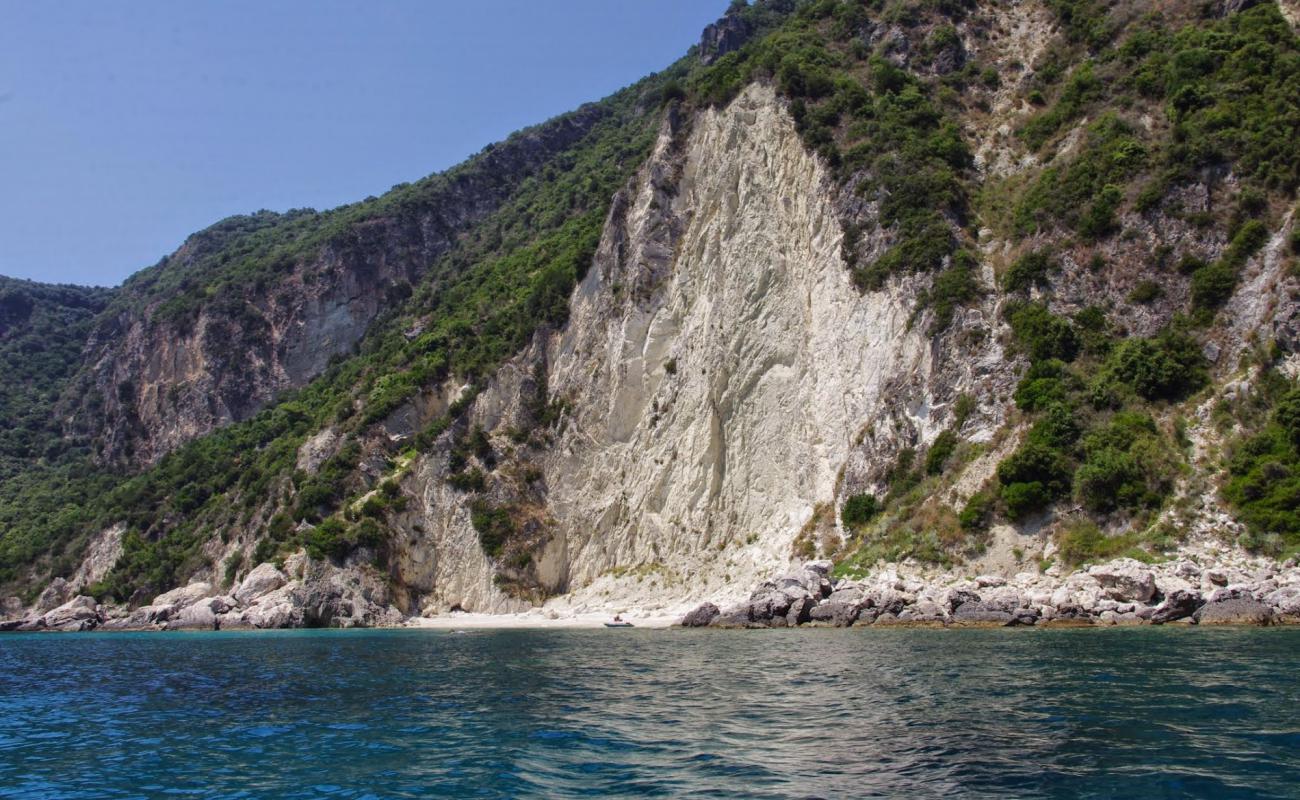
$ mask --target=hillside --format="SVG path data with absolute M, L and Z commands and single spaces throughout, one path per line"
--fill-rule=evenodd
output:
M 336 211 L 262 212 L 219 222 L 114 291 L 0 286 L 0 394 L 7 425 L 0 488 L 0 589 L 48 609 L 81 592 L 124 614 L 194 580 L 218 597 L 274 572 L 274 601 L 212 609 L 197 625 L 376 624 L 451 610 L 678 608 L 681 603 L 731 600 L 795 562 L 830 557 L 841 579 L 904 566 L 931 576 L 1058 574 L 1121 556 L 1153 563 L 1195 558 L 1254 565 L 1300 555 L 1300 232 L 1295 217 L 1300 171 L 1300 12 L 1293 3 L 1034 1 L 738 2 L 681 61 L 608 98 L 513 136 L 456 168 Z M 49 330 L 59 331 L 39 363 L 21 356 Z

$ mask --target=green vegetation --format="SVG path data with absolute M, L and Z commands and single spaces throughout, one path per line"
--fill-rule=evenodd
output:
M 1176 325 L 1152 338 L 1133 337 L 1113 342 L 1104 337 L 1105 319 L 1092 310 L 1080 314 L 1081 326 L 1098 338 L 1084 350 L 1090 354 L 1071 365 L 1081 352 L 1077 325 L 1055 315 L 1043 304 L 1020 304 L 1009 308 L 1010 323 L 1019 347 L 1031 357 L 1031 364 L 1013 395 L 1017 406 L 1035 419 L 1023 444 L 997 467 L 999 495 L 1008 518 L 1018 521 L 1041 511 L 1070 495 L 1085 508 L 1098 514 L 1159 508 L 1169 496 L 1181 466 L 1179 446 L 1157 425 L 1148 408 L 1151 402 L 1178 402 L 1208 382 L 1208 372 L 1196 341 Z
M 1002 277 L 1003 288 L 1009 292 L 1019 292 L 1026 291 L 1033 287 L 1048 287 L 1050 275 L 1059 268 L 1046 251 L 1034 250 L 1023 255 L 1015 261 Z
M 927 452 L 924 468 L 926 474 L 932 475 L 941 473 L 945 465 L 954 452 L 958 443 L 958 438 L 952 430 L 945 430 L 938 435 Z
M 1129 294 L 1127 299 L 1130 302 L 1138 304 L 1151 304 L 1163 294 L 1160 284 L 1152 280 L 1144 280 L 1139 282 Z
M 1027 99 L 1041 107 L 1017 133 L 1043 166 L 1007 181 L 995 212 L 977 220 L 969 200 L 975 176 L 962 125 L 965 112 L 984 112 L 998 72 L 972 59 L 960 66 L 961 36 L 981 36 L 964 0 L 765 1 L 734 9 L 755 33 L 746 45 L 705 67 L 689 59 L 566 118 L 573 140 L 522 158 L 514 148 L 542 130 L 486 150 L 460 167 L 332 211 L 263 212 L 224 220 L 190 238 L 181 252 L 134 276 L 117 292 L 0 280 L 0 589 L 28 593 L 48 575 L 70 573 L 87 538 L 110 523 L 127 523 L 123 558 L 94 593 L 124 599 L 164 590 L 206 564 L 202 543 L 235 527 L 262 531 L 254 563 L 302 545 L 318 557 L 340 559 L 363 547 L 382 552 L 387 518 L 405 502 L 397 483 L 360 468 L 362 441 L 415 395 L 454 376 L 472 387 L 465 397 L 403 447 L 451 446 L 451 485 L 468 495 L 474 525 L 488 554 L 514 558 L 521 510 L 484 499 L 502 479 L 491 442 L 461 417 L 488 377 L 540 329 L 565 323 L 568 295 L 590 264 L 611 199 L 649 152 L 665 104 L 685 111 L 730 100 L 751 80 L 769 80 L 788 101 L 799 134 L 860 208 L 877 210 L 887 240 L 867 259 L 866 211 L 845 211 L 843 252 L 858 288 L 868 292 L 907 272 L 933 277 L 917 300 L 937 335 L 981 292 L 972 232 L 987 224 L 1009 234 L 1069 239 L 1015 243 L 1022 255 L 1000 276 L 1013 349 L 1031 362 L 1013 397 L 1030 432 L 959 514 L 926 502 L 959 455 L 957 432 L 976 406 L 968 395 L 956 403 L 953 423 L 923 454 L 905 448 L 888 476 L 888 493 L 847 498 L 841 519 L 862 538 L 854 559 L 914 557 L 941 562 L 976 541 L 997 514 L 1019 520 L 1070 500 L 1082 510 L 1062 535 L 1062 559 L 1070 564 L 1153 545 L 1147 535 L 1104 536 L 1095 523 L 1119 514 L 1140 518 L 1163 506 L 1184 463 L 1180 435 L 1165 410 L 1197 393 L 1209 378 L 1196 333 L 1224 305 L 1300 179 L 1300 43 L 1273 3 L 1212 17 L 1188 5 L 1130 20 L 1132 6 L 1091 0 L 1047 0 L 1063 32 L 1036 63 Z M 96 315 L 132 312 L 184 331 L 205 307 L 232 320 L 251 342 L 267 325 L 257 303 L 295 271 L 310 281 L 322 253 L 363 254 L 368 231 L 408 231 L 466 185 L 499 180 L 501 161 L 511 161 L 517 178 L 493 197 L 500 207 L 439 234 L 439 246 L 409 253 L 411 282 L 390 286 L 386 309 L 354 353 L 338 359 L 315 381 L 253 417 L 190 443 L 133 476 L 93 467 L 83 438 L 63 438 L 61 415 L 49 412 L 73 376 Z M 1222 236 L 1229 246 L 1211 263 L 1184 254 L 1174 274 L 1137 283 L 1128 300 L 1146 305 L 1190 282 L 1192 320 L 1177 319 L 1156 336 L 1120 338 L 1095 306 L 1068 318 L 1053 312 L 1052 280 L 1062 260 L 1106 268 L 1100 242 L 1119 233 L 1122 215 L 1159 211 Z M 1297 398 L 1274 376 L 1230 457 L 1223 493 L 1249 527 L 1252 546 L 1279 553 L 1297 548 Z M 1178 186 L 1204 181 L 1221 188 L 1227 172 L 1243 185 L 1237 198 L 1210 198 L 1232 212 L 1187 211 L 1175 201 Z M 514 445 L 530 447 L 563 415 L 564 404 L 548 402 L 543 377 Z M 307 437 L 330 425 L 342 439 L 314 474 L 297 470 L 296 454 Z M 864 32 L 883 25 L 909 42 L 910 68 L 897 67 L 886 45 Z M 86 391 L 82 416 L 93 419 L 106 399 Z M 247 564 L 232 560 L 220 567 L 229 581 Z M 1174 258 L 1171 248 L 1154 259 L 1162 268 Z M 104 391 L 132 394 L 129 381 Z
M 844 503 L 841 512 L 841 521 L 846 529 L 853 529 L 862 527 L 872 520 L 880 510 L 880 504 L 876 497 L 870 494 L 859 494 L 849 497 Z
M 1267 372 L 1259 382 L 1256 415 L 1261 418 L 1257 430 L 1241 437 L 1231 448 L 1227 459 L 1228 477 L 1221 493 L 1249 529 L 1243 544 L 1276 556 L 1300 552 L 1300 389 L 1274 372 Z
M 1123 196 L 1122 187 L 1145 167 L 1149 156 L 1147 148 L 1130 125 L 1114 114 L 1108 113 L 1089 125 L 1082 150 L 1067 164 L 1047 168 L 1014 208 L 1015 230 L 1026 235 L 1047 229 L 1053 221 L 1075 231 L 1086 241 L 1093 241 L 1113 233 L 1117 227 L 1116 214 Z
M 44 284 L 0 277 L 0 396 L 0 478 L 3 482 L 36 465 L 56 464 L 80 454 L 75 445 L 63 439 L 59 415 L 51 413 L 63 389 L 80 362 L 81 349 L 88 336 L 95 317 L 110 301 L 114 292 L 104 289 Z
M 485 553 L 491 557 L 498 557 L 515 532 L 515 527 L 507 509 L 493 506 L 483 500 L 475 500 L 471 506 L 471 521 Z
M 1051 5 L 1066 32 L 1066 42 L 1048 50 L 1036 68 L 1035 80 L 1042 90 L 1055 91 L 1056 101 L 1021 127 L 1020 136 L 1032 150 L 1040 150 L 1080 118 L 1093 114 L 1082 148 L 1064 163 L 1051 163 L 1015 204 L 1013 226 L 1022 235 L 1045 230 L 1055 223 L 1075 232 L 1087 243 L 1118 232 L 1118 214 L 1128 201 L 1140 212 L 1161 206 L 1173 186 L 1203 178 L 1206 171 L 1228 166 L 1247 182 L 1246 193 L 1259 188 L 1288 195 L 1300 184 L 1300 152 L 1290 144 L 1300 132 L 1300 41 L 1273 3 L 1260 4 L 1218 19 L 1195 19 L 1175 29 L 1169 24 L 1179 16 L 1154 14 L 1121 26 L 1101 3 L 1053 0 Z M 1194 281 L 1197 308 L 1214 309 L 1231 293 L 1239 264 L 1231 257 L 1199 274 Z M 1142 111 L 1164 114 L 1170 123 L 1145 133 L 1132 123 Z M 1228 233 L 1235 235 L 1244 219 L 1233 220 Z
M 1239 273 L 1246 261 L 1266 243 L 1269 234 L 1266 226 L 1258 220 L 1249 220 L 1234 235 L 1222 257 L 1212 264 L 1198 266 L 1191 273 L 1191 291 L 1194 308 L 1203 312 L 1211 312 L 1227 301 L 1235 289 Z
M 994 499 L 985 492 L 977 492 L 968 499 L 958 517 L 960 526 L 966 531 L 977 531 L 985 529 L 990 522 L 995 506 Z
M 1134 532 L 1111 535 L 1104 534 L 1093 521 L 1085 519 L 1075 519 L 1068 522 L 1057 535 L 1058 557 L 1068 567 L 1078 567 L 1088 563 L 1102 562 L 1121 557 L 1127 557 L 1148 562 L 1153 560 L 1152 553 L 1145 547 L 1147 543 L 1142 536 Z

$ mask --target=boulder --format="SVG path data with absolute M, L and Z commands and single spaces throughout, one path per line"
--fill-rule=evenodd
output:
M 93 597 L 84 595 L 76 597 L 64 604 L 46 613 L 43 618 L 44 627 L 53 630 L 68 630 L 79 631 L 92 629 L 98 625 L 101 619 L 97 608 L 97 604 Z
M 258 604 L 242 611 L 240 617 L 251 627 L 262 629 L 274 629 L 303 627 L 303 616 L 300 606 L 288 599 L 268 600 L 264 598 Z
M 36 601 L 35 609 L 38 613 L 53 610 L 69 602 L 73 597 L 72 587 L 63 577 L 56 577 L 51 582 L 41 593 Z
M 24 605 L 21 599 L 15 596 L 0 598 L 0 619 L 15 619 L 21 616 L 24 609 Z
M 1300 587 L 1292 586 L 1287 586 L 1275 590 L 1264 597 L 1263 601 L 1273 609 L 1276 615 L 1288 620 L 1300 619 Z
M 720 614 L 720 610 L 715 604 L 706 602 L 684 616 L 680 625 L 687 627 L 702 627 L 710 625 Z
M 864 599 L 864 593 L 861 588 L 854 586 L 834 590 L 827 599 L 828 602 L 838 602 L 856 605 L 860 604 Z
M 157 629 L 154 621 L 156 610 L 149 605 L 135 610 L 131 613 L 105 620 L 99 627 L 99 630 L 112 631 L 123 631 Z
M 971 591 L 963 589 L 955 589 L 948 592 L 944 602 L 946 606 L 946 610 L 950 613 L 954 612 L 963 605 L 969 603 L 978 603 L 981 599 L 979 595 Z
M 1012 614 L 1015 618 L 1014 625 L 1031 626 L 1037 624 L 1041 615 L 1037 608 L 1031 607 L 1024 607 L 1016 609 Z
M 246 605 L 256 598 L 269 593 L 284 586 L 287 582 L 286 576 L 271 563 L 263 563 L 251 570 L 232 594 L 239 605 Z
M 1008 626 L 1016 623 L 1017 617 L 1007 611 L 980 601 L 963 602 L 952 614 L 949 623 L 955 626 Z
M 165 630 L 216 630 L 218 626 L 216 616 L 210 603 L 196 602 L 181 609 L 165 623 Z
M 155 597 L 150 605 L 157 606 L 174 606 L 181 608 L 192 604 L 202 599 L 213 595 L 214 591 L 212 585 L 206 582 L 195 582 L 183 587 L 176 588 Z
M 1030 601 L 1017 589 L 1006 586 L 990 590 L 981 595 L 981 602 L 984 607 L 1011 613 L 1018 609 L 1026 606 Z
M 1166 595 L 1167 596 L 1150 614 L 1150 621 L 1154 624 L 1163 624 L 1192 616 L 1201 605 L 1203 601 L 1199 593 L 1192 590 L 1176 590 Z
M 1207 603 L 1216 603 L 1228 600 L 1241 599 L 1258 599 L 1255 588 L 1247 584 L 1230 584 L 1230 585 L 1216 589 L 1208 594 L 1205 599 Z
M 810 613 L 810 620 L 815 623 L 831 625 L 838 627 L 847 627 L 853 624 L 859 613 L 858 605 L 851 603 L 825 601 L 813 608 Z
M 715 618 L 711 624 L 713 627 L 734 628 L 740 628 L 748 626 L 750 622 L 748 605 L 744 605 L 721 613 Z
M 882 588 L 869 591 L 862 604 L 875 610 L 877 615 L 888 613 L 897 616 L 909 603 L 912 598 L 892 588 Z
M 1173 566 L 1173 574 L 1178 577 L 1188 580 L 1197 579 L 1201 576 L 1201 569 L 1194 562 L 1187 560 L 1181 560 Z
M 811 611 L 816 605 L 811 597 L 805 596 L 794 599 L 786 615 L 786 621 L 789 626 L 801 625 L 811 621 Z
M 1089 569 L 1088 574 L 1095 578 L 1107 595 L 1113 599 L 1123 601 L 1149 602 L 1156 593 L 1156 585 L 1154 573 L 1143 563 L 1131 558 L 1121 558 Z
M 236 610 L 232 610 L 218 615 L 216 621 L 217 628 L 221 630 L 247 630 L 256 628 L 246 617 L 243 612 Z
M 792 598 L 783 591 L 773 589 L 760 597 L 751 601 L 751 620 L 756 621 L 764 621 L 779 617 L 784 618 L 792 604 Z
M 1203 625 L 1267 625 L 1272 622 L 1273 613 L 1271 608 L 1258 600 L 1247 598 L 1234 598 L 1208 602 L 1195 613 L 1194 618 L 1197 623 Z
M 815 573 L 824 578 L 828 577 L 833 567 L 833 562 L 826 560 L 820 560 L 803 563 L 802 569 L 806 571 L 810 571 Z
M 1005 586 L 1007 582 L 1004 577 L 992 575 L 981 575 L 974 579 L 979 588 L 993 588 Z

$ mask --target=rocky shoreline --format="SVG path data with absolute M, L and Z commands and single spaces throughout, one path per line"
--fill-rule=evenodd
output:
M 163 593 L 144 606 L 133 609 L 98 604 L 93 597 L 84 594 L 67 599 L 68 588 L 58 580 L 47 589 L 31 610 L 0 620 L 0 632 L 69 631 L 242 630 L 317 627 L 390 627 L 402 624 L 407 617 L 394 606 L 384 578 L 370 569 L 338 568 L 326 562 L 313 561 L 301 553 L 287 559 L 282 569 L 271 563 L 260 564 L 227 593 L 220 593 L 211 583 L 200 581 Z
M 890 565 L 862 579 L 836 578 L 830 561 L 812 561 L 755 588 L 745 601 L 724 606 L 707 601 L 680 618 L 680 626 L 724 628 L 841 627 L 1041 627 L 1180 624 L 1235 625 L 1300 624 L 1300 567 L 1294 559 L 1279 565 L 1260 560 L 1200 563 L 1193 557 L 1151 565 L 1126 557 L 1063 575 L 1058 568 L 1006 577 L 988 574 L 972 578 L 946 573 L 911 572 L 903 565 Z M 207 582 L 195 582 L 157 596 L 149 604 L 133 609 L 98 604 L 92 596 L 73 594 L 70 586 L 56 580 L 31 609 L 22 609 L 13 598 L 0 607 L 0 632 L 218 630 L 427 626 L 432 619 L 450 623 L 451 618 L 408 616 L 397 608 L 381 573 L 312 560 L 299 553 L 280 566 L 263 562 L 224 594 Z M 565 617 L 537 610 L 547 627 L 563 627 Z M 528 620 L 516 615 L 520 627 L 530 627 Z
M 864 626 L 975 627 L 1197 624 L 1204 625 L 1300 624 L 1300 568 L 1293 560 L 1276 567 L 1265 566 L 1249 572 L 1236 568 L 1204 567 L 1189 559 L 1151 565 L 1129 558 L 1122 558 L 1066 575 L 1021 572 L 1010 579 L 993 575 L 928 582 L 888 568 L 864 580 L 833 579 L 830 561 L 812 562 L 755 588 L 747 601 L 724 609 L 707 602 L 686 615 L 680 624 L 687 627 L 770 628 L 805 626 L 860 627 Z

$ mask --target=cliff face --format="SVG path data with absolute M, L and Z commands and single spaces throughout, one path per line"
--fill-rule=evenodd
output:
M 917 281 L 904 278 L 865 296 L 854 287 L 840 251 L 843 237 L 830 178 L 803 144 L 784 105 L 770 87 L 755 85 L 723 108 L 665 124 L 652 157 L 616 200 L 591 269 L 576 289 L 567 326 L 536 339 L 473 403 L 470 424 L 488 430 L 500 451 L 511 450 L 509 433 L 526 424 L 524 408 L 540 368 L 551 398 L 564 402 L 564 423 L 552 440 L 518 458 L 541 470 L 526 498 L 543 516 L 527 575 L 544 594 L 571 592 L 573 604 L 599 606 L 609 598 L 650 607 L 707 598 L 723 601 L 796 558 L 794 540 L 801 532 L 834 533 L 840 496 L 880 481 L 882 466 L 899 448 L 931 440 L 951 416 L 950 404 L 961 391 L 990 391 L 1011 381 L 1011 368 L 994 338 L 975 349 L 933 343 L 912 320 Z M 415 469 L 422 535 L 402 544 L 404 562 L 429 561 L 439 565 L 418 584 L 428 608 L 513 611 L 526 604 L 500 588 L 496 566 L 483 555 L 462 496 L 448 487 L 439 452 Z M 969 309 L 949 337 L 983 324 L 980 309 Z M 995 427 L 1001 413 L 995 406 L 973 431 Z
M 92 439 L 102 461 L 150 464 L 182 444 L 229 423 L 246 419 L 286 390 L 300 388 L 322 372 L 331 360 L 351 353 L 377 316 L 401 303 L 439 257 L 450 251 L 463 231 L 496 211 L 523 181 L 580 140 L 605 116 L 603 108 L 592 106 L 512 137 L 448 176 L 429 179 L 423 185 L 394 190 L 397 201 L 319 235 L 320 245 L 280 261 L 272 278 L 224 284 L 220 295 L 178 320 L 159 314 L 172 295 L 129 286 L 91 336 L 81 376 L 65 401 L 70 413 L 69 430 Z M 152 284 L 194 271 L 204 253 L 201 234 L 153 269 Z M 328 214 L 310 228 L 319 229 L 332 224 Z M 239 243 L 228 248 L 239 258 Z M 212 277 L 199 275 L 200 284 Z

